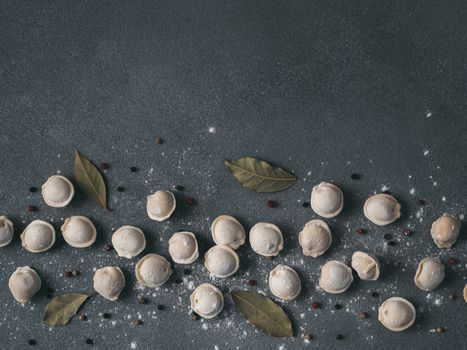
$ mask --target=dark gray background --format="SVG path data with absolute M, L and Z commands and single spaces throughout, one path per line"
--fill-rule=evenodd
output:
M 437 250 L 428 233 L 432 222 L 445 211 L 457 215 L 465 214 L 467 129 L 466 72 L 467 13 L 465 1 L 134 1 L 1 1 L 0 6 L 0 211 L 15 221 L 15 241 L 0 251 L 0 333 L 2 348 L 23 349 L 31 337 L 37 340 L 36 349 L 82 349 L 88 336 L 95 340 L 94 349 L 140 349 L 221 349 L 366 348 L 391 349 L 464 348 L 467 334 L 467 307 L 460 295 L 467 278 L 466 224 L 457 245 L 450 251 Z M 140 226 L 148 237 L 146 252 L 156 252 L 168 257 L 167 240 L 175 230 L 184 228 L 196 232 L 202 253 L 213 244 L 208 229 L 213 219 L 223 212 L 238 217 L 248 229 L 259 220 L 279 224 L 286 239 L 284 252 L 271 261 L 254 254 L 247 244 L 240 249 L 241 269 L 231 278 L 213 282 L 225 291 L 248 288 L 268 292 L 267 274 L 279 262 L 295 267 L 303 280 L 303 292 L 295 301 L 281 303 L 292 319 L 295 331 L 294 339 L 274 339 L 264 335 L 245 322 L 228 301 L 221 316 L 209 321 L 191 321 L 189 311 L 190 288 L 210 279 L 200 259 L 192 267 L 192 276 L 183 276 L 183 266 L 175 265 L 173 278 L 159 290 L 141 292 L 150 299 L 149 305 L 138 305 L 133 262 L 102 250 L 114 230 L 124 224 Z M 69 207 L 62 209 L 47 208 L 39 193 L 29 194 L 29 186 L 40 186 L 51 174 L 73 175 L 73 151 L 77 149 L 96 162 L 110 162 L 111 168 L 105 172 L 112 211 L 103 210 L 78 193 Z M 95 295 L 81 310 L 91 318 L 87 323 L 74 318 L 67 327 L 51 329 L 41 323 L 48 286 L 60 293 L 92 290 L 93 269 L 107 265 L 119 265 L 125 271 L 127 287 L 119 300 L 113 303 Z M 308 200 L 312 186 L 323 180 L 336 182 L 345 193 L 345 209 L 336 219 L 328 220 L 335 239 L 328 253 L 316 259 L 303 257 L 296 239 L 302 226 L 317 215 L 300 203 Z M 58 230 L 65 217 L 76 214 L 88 215 L 98 226 L 98 240 L 91 248 L 80 250 L 68 247 L 60 236 L 54 248 L 43 254 L 31 254 L 20 247 L 19 234 L 32 219 L 50 220 Z M 262 195 L 241 188 L 223 166 L 223 160 L 249 155 L 258 157 L 295 172 L 300 181 L 286 192 Z M 316 289 L 320 266 L 331 258 L 349 262 L 352 252 L 359 248 L 375 253 L 381 259 L 382 275 L 378 282 L 355 281 L 347 293 L 329 296 Z M 398 294 L 415 303 L 418 314 L 414 327 L 397 335 L 383 328 L 377 320 L 377 308 L 384 299 Z M 402 218 L 388 227 L 376 227 L 364 219 L 361 208 L 367 195 L 388 189 L 402 202 Z M 447 266 L 447 279 L 435 292 L 425 294 L 411 282 L 418 263 L 425 255 L 459 258 L 457 266 Z M 30 265 L 41 275 L 45 287 L 24 308 L 15 302 L 7 287 L 8 278 L 17 266 Z M 148 219 L 145 210 L 145 196 L 158 189 L 169 189 L 175 184 L 186 186 L 186 191 L 178 194 L 178 207 L 171 220 L 161 224 Z M 387 248 L 382 234 L 392 232 L 398 245 Z M 79 278 L 62 278 L 64 270 L 81 270 Z M 195 207 L 185 207 L 183 197 L 189 195 L 197 199 Z M 315 336 L 312 344 L 305 344 L 301 337 L 307 332 Z M 354 233 L 357 227 L 368 228 L 368 234 L 360 238 Z M 267 199 L 277 200 L 279 208 L 266 208 Z M 401 236 L 403 226 L 415 231 L 411 237 Z M 319 311 L 310 310 L 313 300 L 324 304 Z M 360 321 L 355 313 L 368 311 L 370 318 Z M 446 326 L 447 333 L 438 336 L 432 329 Z M 37 205 L 40 211 L 28 214 L 26 205 Z M 143 318 L 144 326 L 131 326 L 132 319 Z M 349 179 L 352 172 L 363 174 L 359 182 Z M 258 287 L 247 287 L 247 279 L 258 280 Z M 456 292 L 458 300 L 448 301 L 447 292 Z M 101 319 L 99 312 L 110 312 L 111 320 Z M 415 200 L 421 197 L 428 203 L 420 208 Z M 344 304 L 344 310 L 335 311 L 334 303 Z M 391 266 L 397 258 L 403 265 L 397 269 Z M 140 172 L 130 173 L 129 166 L 138 166 Z M 155 310 L 158 303 L 167 306 L 165 311 Z M 335 340 L 336 333 L 344 334 L 345 340 Z M 154 144 L 157 137 L 165 139 L 162 145 Z M 380 298 L 371 298 L 372 291 L 380 292 Z M 120 184 L 126 192 L 115 191 Z

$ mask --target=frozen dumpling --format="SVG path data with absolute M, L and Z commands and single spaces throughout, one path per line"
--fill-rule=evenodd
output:
M 67 206 L 71 201 L 75 193 L 73 184 L 65 177 L 60 175 L 54 175 L 49 177 L 46 182 L 42 186 L 42 195 L 44 200 L 46 204 L 50 206 L 59 208 Z
M 12 240 L 14 231 L 13 228 L 13 224 L 7 217 L 2 215 L 1 217 L 0 215 L 0 247 L 3 247 L 9 245 Z
M 357 273 L 359 277 L 363 280 L 374 281 L 378 279 L 380 274 L 380 265 L 378 259 L 374 255 L 359 251 L 353 252 L 351 266 Z
M 383 226 L 389 224 L 393 222 L 399 218 L 401 214 L 400 212 L 401 206 L 397 200 L 392 196 L 388 194 L 382 193 L 371 196 L 367 199 L 364 204 L 364 216 L 372 222 L 377 225 Z
M 440 260 L 436 258 L 426 257 L 419 263 L 414 279 L 416 286 L 420 289 L 426 291 L 432 291 L 444 280 L 445 274 L 445 270 L 444 266 Z
M 97 233 L 96 229 L 94 225 L 90 219 L 84 216 L 73 216 L 66 219 L 64 223 L 61 227 L 63 237 L 68 244 L 73 247 L 79 248 L 83 248 L 91 246 L 95 242 Z
M 280 230 L 276 225 L 263 222 L 261 222 L 256 224 L 251 228 L 249 238 L 252 249 L 257 253 L 264 256 L 276 256 L 283 248 L 283 239 L 282 234 Z
M 461 224 L 460 220 L 453 216 L 445 213 L 432 224 L 431 230 L 431 234 L 434 241 L 436 245 L 440 248 L 450 248 L 456 242 L 460 232 L 460 228 Z
M 342 211 L 343 207 L 343 194 L 340 188 L 330 183 L 322 182 L 318 185 L 313 187 L 311 195 L 311 206 L 314 212 L 323 217 L 327 218 L 331 218 L 336 216 Z
M 18 302 L 23 304 L 27 302 L 40 290 L 41 286 L 41 280 L 37 273 L 33 269 L 28 266 L 23 267 L 18 267 L 14 273 L 10 276 L 8 284 L 10 290 L 13 296 Z
M 270 272 L 269 277 L 269 286 L 272 294 L 281 299 L 289 301 L 294 299 L 300 294 L 301 290 L 301 282 L 299 277 L 296 271 L 290 267 L 285 265 L 278 265 Z
M 146 245 L 146 241 L 145 236 L 142 230 L 136 227 L 128 225 L 126 225 L 119 228 L 112 236 L 112 244 L 116 251 L 118 255 L 125 258 L 130 259 L 138 255 L 145 249 Z
M 224 304 L 224 300 L 222 292 L 215 286 L 209 283 L 205 283 L 198 286 L 193 292 L 190 297 L 191 307 L 194 312 L 204 318 L 210 319 L 216 316 L 223 310 Z
M 331 232 L 328 226 L 324 221 L 320 220 L 312 220 L 307 222 L 302 230 L 299 234 L 299 243 L 305 256 L 317 257 L 323 254 L 330 246 L 332 241 L 332 237 Z
M 22 246 L 27 250 L 34 253 L 38 253 L 46 251 L 54 245 L 55 241 L 55 230 L 53 226 L 49 223 L 41 220 L 34 220 L 25 228 L 23 232 L 20 236 L 22 242 Z
M 231 216 L 227 215 L 222 215 L 217 217 L 212 224 L 211 229 L 213 239 L 216 244 L 223 245 L 221 244 L 227 245 L 233 249 L 237 249 L 238 248 L 245 243 L 246 234 L 244 228 L 237 219 Z
M 173 193 L 169 191 L 158 191 L 153 194 L 147 197 L 147 212 L 149 217 L 154 220 L 159 221 L 165 221 L 171 216 L 174 211 L 176 207 L 176 201 L 175 197 Z
M 190 264 L 194 262 L 199 256 L 197 240 L 194 234 L 190 232 L 175 232 L 169 240 L 169 253 L 172 259 L 175 263 L 184 264 Z
M 95 273 L 93 279 L 94 288 L 100 295 L 109 300 L 113 301 L 117 300 L 119 296 L 125 285 L 125 279 L 124 275 L 122 271 L 119 267 L 112 266 L 108 266 L 98 269 Z
M 333 260 L 326 263 L 321 269 L 321 275 L 319 280 L 319 284 L 322 290 L 329 293 L 333 294 L 337 294 L 342 293 L 349 288 L 353 280 L 352 272 L 351 268 L 344 264 L 338 261 Z
M 216 245 L 209 249 L 205 254 L 205 261 L 204 265 L 211 274 L 217 277 L 224 278 L 232 275 L 238 270 L 239 266 L 239 258 L 236 252 L 231 248 L 225 245 Z
M 403 298 L 399 297 L 392 297 L 383 302 L 379 308 L 378 313 L 378 320 L 387 328 L 392 331 L 398 332 L 406 329 L 412 326 L 415 321 L 416 316 L 416 312 L 414 306 L 407 300 Z
M 170 263 L 163 257 L 157 254 L 148 254 L 139 260 L 135 268 L 136 277 L 139 283 L 143 287 L 147 287 L 154 288 L 162 286 L 169 278 L 171 276 L 172 272 Z

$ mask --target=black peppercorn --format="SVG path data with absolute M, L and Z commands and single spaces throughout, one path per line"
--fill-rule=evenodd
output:
M 351 174 L 351 179 L 356 180 L 360 179 L 361 175 L 360 177 L 360 174 L 354 173 Z
M 137 172 L 138 170 L 138 168 L 134 166 L 132 166 L 131 168 L 130 166 L 130 171 L 133 172 Z
M 28 344 L 32 346 L 32 345 L 36 345 L 38 343 L 33 339 L 29 339 Z
M 123 186 L 118 186 L 117 189 L 118 192 L 123 192 L 125 190 Z
M 108 319 L 112 317 L 111 316 L 109 313 L 103 313 L 102 316 L 104 319 Z
M 159 310 L 164 310 L 165 309 L 164 305 L 158 305 L 157 308 Z
M 302 207 L 307 208 L 310 206 L 310 202 L 303 202 L 302 205 Z
M 37 188 L 33 186 L 32 185 L 29 189 L 30 192 L 33 193 L 37 192 Z
M 94 343 L 94 342 L 91 338 L 87 338 L 85 342 L 87 342 L 85 343 L 90 345 Z
M 338 304 L 334 304 L 336 305 L 334 306 L 336 310 L 338 310 L 342 309 L 342 305 Z
M 186 269 L 182 272 L 186 275 L 190 275 L 191 274 L 191 270 L 190 269 Z
M 336 334 L 336 339 L 339 340 L 343 340 L 344 338 L 344 336 L 340 334 L 338 334 L 337 336 Z
M 384 239 L 389 240 L 393 239 L 392 238 L 392 235 L 387 233 L 383 235 Z

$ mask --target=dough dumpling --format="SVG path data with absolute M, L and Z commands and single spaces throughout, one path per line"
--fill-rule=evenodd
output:
M 42 186 L 42 195 L 45 203 L 51 207 L 61 208 L 67 206 L 71 201 L 75 193 L 73 184 L 69 181 L 66 177 L 58 175 L 54 175 L 49 177 L 46 182 Z
M 440 260 L 436 258 L 427 257 L 422 260 L 419 264 L 414 278 L 414 282 L 419 289 L 426 291 L 432 291 L 441 284 L 444 279 L 445 275 L 445 270 L 444 266 Z
M 412 326 L 415 321 L 416 316 L 416 312 L 414 306 L 407 300 L 403 298 L 399 297 L 392 297 L 383 302 L 378 311 L 378 320 L 387 328 L 392 331 L 398 332 L 406 329 Z
M 321 274 L 319 282 L 321 289 L 328 293 L 335 294 L 342 293 L 349 288 L 353 280 L 352 272 L 351 268 L 344 264 L 338 261 L 333 260 L 326 263 L 321 269 Z
M 318 185 L 313 187 L 311 195 L 311 206 L 314 212 L 323 217 L 327 218 L 331 218 L 336 216 L 342 211 L 343 207 L 343 194 L 340 188 L 330 183 L 322 182 Z
M 135 271 L 136 277 L 139 283 L 143 287 L 156 288 L 162 286 L 170 277 L 172 273 L 171 266 L 169 262 L 163 257 L 157 254 L 149 254 L 141 258 L 135 267 Z
M 251 228 L 249 238 L 252 249 L 257 253 L 264 256 L 276 256 L 283 248 L 283 239 L 282 234 L 280 230 L 276 225 L 268 223 L 261 222 L 256 224 Z
M 9 245 L 12 240 L 14 231 L 13 228 L 13 224 L 7 217 L 2 215 L 1 217 L 0 215 L 0 247 L 3 247 Z
M 224 304 L 224 300 L 222 292 L 215 286 L 209 283 L 205 283 L 198 286 L 193 292 L 190 297 L 191 307 L 194 312 L 204 318 L 210 319 L 216 316 L 223 310 Z
M 165 221 L 171 216 L 174 211 L 176 207 L 176 201 L 175 197 L 173 193 L 169 191 L 158 191 L 153 194 L 147 197 L 147 212 L 149 217 L 154 220 L 159 221 Z
M 389 224 L 397 220 L 401 215 L 400 211 L 401 207 L 400 203 L 392 196 L 384 193 L 380 193 L 372 196 L 367 199 L 364 204 L 364 214 L 366 218 L 372 222 L 377 225 L 382 226 Z
M 245 243 L 246 234 L 244 228 L 237 219 L 231 216 L 227 215 L 221 215 L 214 220 L 211 227 L 212 236 L 215 243 L 219 245 L 227 245 L 233 249 L 237 249 Z
M 307 222 L 305 226 L 299 234 L 299 244 L 302 248 L 303 254 L 306 256 L 317 257 L 323 254 L 330 246 L 332 242 L 332 235 L 330 230 L 328 226 L 324 221 L 320 220 L 312 220 Z
M 295 299 L 299 295 L 301 291 L 301 282 L 299 277 L 296 271 L 290 267 L 285 265 L 279 265 L 270 272 L 269 279 L 269 286 L 272 294 L 279 298 L 287 301 Z
M 41 280 L 39 276 L 33 269 L 28 266 L 23 267 L 18 267 L 14 273 L 10 276 L 8 284 L 10 290 L 13 296 L 19 303 L 24 304 L 30 300 L 41 288 Z
M 34 220 L 25 228 L 23 232 L 20 236 L 22 242 L 22 246 L 27 250 L 33 253 L 38 253 L 46 251 L 54 245 L 55 241 L 55 230 L 53 226 L 49 223 L 41 220 Z
M 191 232 L 175 232 L 169 240 L 169 253 L 172 259 L 175 263 L 182 264 L 190 264 L 194 262 L 199 256 L 197 240 L 195 235 Z
M 205 254 L 205 262 L 204 264 L 207 269 L 212 275 L 217 277 L 224 278 L 232 275 L 238 270 L 239 266 L 239 258 L 236 252 L 231 248 L 225 245 L 216 245 L 209 249 Z
M 450 248 L 456 242 L 460 232 L 460 228 L 461 224 L 460 220 L 453 216 L 445 213 L 432 224 L 431 230 L 431 234 L 434 241 L 436 245 L 440 248 Z
M 83 248 L 91 246 L 95 242 L 97 234 L 96 228 L 90 219 L 84 216 L 73 216 L 66 219 L 64 223 L 61 227 L 62 235 L 65 240 L 70 246 L 78 248 Z
M 116 251 L 119 256 L 124 257 L 128 259 L 132 259 L 141 253 L 145 249 L 146 245 L 146 241 L 145 236 L 142 230 L 136 227 L 128 225 L 124 225 L 117 230 L 112 236 L 112 244 Z
M 109 266 L 96 270 L 93 278 L 94 288 L 100 295 L 109 300 L 113 301 L 117 300 L 119 296 L 125 285 L 125 278 L 123 273 L 119 267 Z
M 360 251 L 356 251 L 352 256 L 352 260 L 351 264 L 352 268 L 356 271 L 359 277 L 363 280 L 374 281 L 378 279 L 380 274 L 380 265 L 378 259 L 374 255 Z

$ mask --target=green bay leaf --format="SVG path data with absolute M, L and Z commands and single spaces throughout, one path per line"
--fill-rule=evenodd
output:
M 44 315 L 43 320 L 47 325 L 52 326 L 57 326 L 66 325 L 69 321 L 77 312 L 79 308 L 86 300 L 90 296 L 86 294 L 72 293 L 71 294 L 67 294 L 56 297 L 51 300 L 46 307 Z
M 95 201 L 104 208 L 107 208 L 107 201 L 106 186 L 103 178 L 101 174 L 97 168 L 93 165 L 91 161 L 82 155 L 76 149 L 75 153 L 74 170 L 75 179 L 78 185 L 87 197 Z
M 232 291 L 231 295 L 237 310 L 250 322 L 270 336 L 279 337 L 293 337 L 292 325 L 290 320 L 281 307 L 268 298 L 258 293 L 251 291 Z
M 237 160 L 224 160 L 224 164 L 229 170 L 237 181 L 244 187 L 253 191 L 260 192 L 277 192 L 282 191 L 293 185 L 297 181 L 297 177 L 281 168 L 273 166 L 264 161 L 251 157 L 244 157 Z

